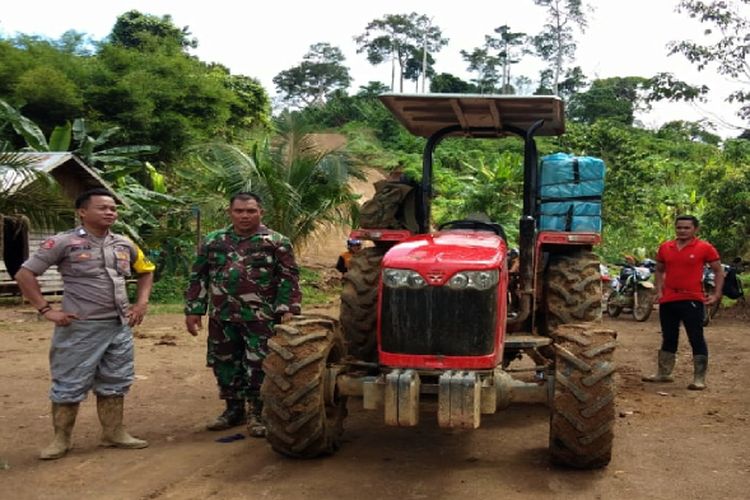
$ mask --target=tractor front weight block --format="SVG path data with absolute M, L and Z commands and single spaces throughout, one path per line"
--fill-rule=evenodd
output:
M 383 410 L 385 423 L 392 426 L 409 427 L 419 425 L 420 404 L 433 405 L 437 395 L 437 415 L 439 426 L 446 428 L 474 429 L 479 427 L 481 414 L 492 414 L 513 404 L 550 404 L 550 389 L 553 385 L 553 375 L 548 372 L 544 381 L 531 382 L 515 379 L 506 371 L 499 369 L 492 371 L 448 370 L 438 374 L 430 373 L 425 382 L 418 371 L 413 369 L 393 369 L 380 375 L 368 376 L 342 373 L 335 367 L 331 367 L 328 378 L 335 381 L 336 393 L 341 396 L 362 397 L 364 410 Z M 427 399 L 422 401 L 423 394 Z

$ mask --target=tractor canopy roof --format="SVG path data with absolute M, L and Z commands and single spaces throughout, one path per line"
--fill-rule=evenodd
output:
M 528 96 L 453 94 L 383 94 L 378 97 L 404 127 L 414 135 L 424 137 L 430 137 L 436 132 L 450 126 L 460 126 L 461 130 L 448 135 L 484 138 L 499 137 L 511 135 L 511 128 L 527 130 L 537 121 L 544 120 L 543 125 L 535 132 L 536 136 L 554 136 L 563 134 L 565 130 L 563 101 L 557 96 Z

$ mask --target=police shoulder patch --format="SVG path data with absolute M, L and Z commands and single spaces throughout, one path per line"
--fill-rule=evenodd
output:
M 50 250 L 48 249 L 52 249 L 55 246 L 56 242 L 54 238 L 49 238 L 45 240 L 40 244 L 40 248 Z

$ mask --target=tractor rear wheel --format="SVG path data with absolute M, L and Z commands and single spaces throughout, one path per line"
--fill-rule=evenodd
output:
M 594 324 L 561 325 L 554 334 L 556 355 L 554 396 L 552 404 L 549 445 L 552 462 L 558 465 L 582 469 L 591 469 L 605 467 L 611 460 L 615 414 L 615 391 L 613 377 L 615 370 L 613 356 L 616 345 L 616 333 Z
M 343 287 L 341 295 L 340 322 L 349 353 L 358 359 L 366 361 L 374 361 L 376 356 L 377 299 L 378 285 L 381 263 L 387 248 L 377 246 L 364 249 L 352 256 L 349 269 L 343 278 Z
M 573 323 L 601 321 L 602 316 L 601 301 L 602 290 L 599 259 L 596 255 L 589 251 L 580 250 L 570 254 L 551 254 L 545 277 L 544 294 L 547 334 L 551 334 L 559 325 Z
M 331 377 L 329 367 L 345 357 L 345 348 L 335 320 L 321 317 L 311 318 L 301 318 L 275 327 L 275 336 L 268 341 L 269 353 L 263 364 L 265 377 L 261 390 L 263 405 L 262 417 L 267 429 L 267 440 L 275 451 L 284 455 L 297 458 L 310 458 L 336 452 L 340 446 L 344 418 L 347 414 L 346 397 L 339 396 L 335 386 L 335 377 Z

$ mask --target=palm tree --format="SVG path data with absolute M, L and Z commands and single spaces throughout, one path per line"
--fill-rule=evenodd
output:
M 35 161 L 34 156 L 15 151 L 10 142 L 4 139 L 4 131 L 10 127 L 17 134 L 22 136 L 32 150 L 47 150 L 48 144 L 39 127 L 4 101 L 0 99 L 0 212 L 3 216 L 16 218 L 19 222 L 18 227 L 30 223 L 38 227 L 58 228 L 72 221 L 72 210 L 64 199 L 58 185 L 54 183 L 49 175 L 32 167 Z
M 210 210 L 225 209 L 228 195 L 242 191 L 253 191 L 263 199 L 265 223 L 290 238 L 294 244 L 302 243 L 319 227 L 347 222 L 357 215 L 357 196 L 348 185 L 351 177 L 363 179 L 363 174 L 342 152 L 327 150 L 316 142 L 314 134 L 293 115 L 286 113 L 276 122 L 276 136 L 270 139 L 266 138 L 253 145 L 249 152 L 242 151 L 239 147 L 222 143 L 205 144 L 195 149 L 200 168 L 185 174 L 206 193 L 200 203 Z

